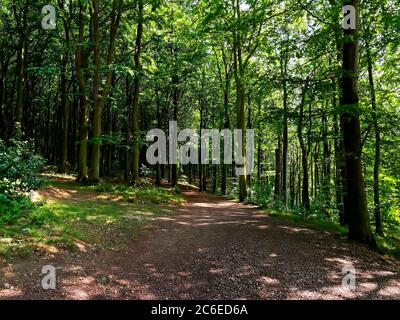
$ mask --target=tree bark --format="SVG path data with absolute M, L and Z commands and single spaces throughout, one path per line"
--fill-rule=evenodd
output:
M 282 185 L 281 198 L 286 208 L 288 204 L 287 190 L 288 170 L 288 105 L 287 101 L 288 99 L 287 86 L 287 82 L 284 78 L 283 85 L 283 135 L 282 158 Z M 286 77 L 286 63 L 285 66 L 285 72 L 282 76 Z
M 101 142 L 99 141 L 101 137 L 101 127 L 102 111 L 100 105 L 100 81 L 101 83 L 100 74 L 101 62 L 100 49 L 100 23 L 99 19 L 100 9 L 100 5 L 99 0 L 94 0 L 93 2 L 92 25 L 94 49 L 94 60 L 95 68 L 93 78 L 93 132 L 91 140 L 91 159 L 89 177 L 89 181 L 96 184 L 100 179 L 100 148 Z
M 89 180 L 94 183 L 97 183 L 100 179 L 101 142 L 102 128 L 102 114 L 106 100 L 109 95 L 111 87 L 113 74 L 110 68 L 113 62 L 116 46 L 116 39 L 121 15 L 120 6 L 120 0 L 114 0 L 112 6 L 110 38 L 109 43 L 107 59 L 106 63 L 107 67 L 105 86 L 100 95 L 101 83 L 101 76 L 100 71 L 101 67 L 100 36 L 100 23 L 99 19 L 100 7 L 100 1 L 93 1 L 93 25 L 94 47 L 94 51 L 95 69 L 93 79 L 93 129 L 90 176 Z
M 343 108 L 341 116 L 342 120 L 345 151 L 347 183 L 347 196 L 344 205 L 345 214 L 349 220 L 349 238 L 355 240 L 367 243 L 376 248 L 376 242 L 372 235 L 367 207 L 367 203 L 361 159 L 362 155 L 360 122 L 358 112 L 359 106 L 358 83 L 359 34 L 358 29 L 359 23 L 357 17 L 357 29 L 352 29 L 344 30 L 343 61 L 342 90 L 341 104 Z M 346 4 L 352 5 L 356 10 L 358 16 L 359 0 L 346 1 Z
M 242 130 L 242 134 L 245 135 L 246 125 L 245 95 L 246 90 L 243 82 L 244 76 L 244 69 L 242 59 L 242 51 L 241 38 L 239 32 L 239 30 L 235 28 L 233 37 L 234 65 L 234 70 L 236 85 L 236 106 L 237 122 L 236 129 Z M 239 176 L 239 201 L 244 202 L 247 197 L 247 189 L 246 174 L 244 174 Z M 234 8 L 235 12 L 234 15 L 238 22 L 240 20 L 241 12 L 239 0 L 236 0 L 236 4 L 234 0 Z M 246 146 L 243 136 L 242 150 L 242 155 L 245 160 L 246 154 Z M 246 164 L 244 160 L 243 167 L 246 168 Z
M 298 120 L 298 137 L 300 145 L 301 150 L 302 168 L 303 175 L 302 182 L 303 182 L 302 189 L 302 205 L 305 209 L 310 210 L 309 189 L 308 166 L 308 152 L 303 136 L 303 128 L 304 110 L 304 106 L 306 98 L 308 87 L 308 79 L 303 89 L 301 102 L 300 107 L 300 112 Z
M 380 200 L 380 172 L 381 150 L 381 137 L 380 128 L 378 122 L 378 115 L 376 99 L 376 93 L 373 74 L 373 69 L 372 60 L 369 43 L 366 44 L 367 48 L 368 71 L 370 90 L 372 110 L 373 123 L 375 134 L 375 149 L 374 172 L 374 209 L 375 223 L 376 233 L 383 236 L 383 231 L 381 219 Z
M 179 96 L 179 79 L 178 75 L 174 74 L 172 79 L 173 87 L 172 104 L 173 102 L 173 117 L 174 121 L 177 121 L 178 119 Z M 178 166 L 175 162 L 175 164 L 171 164 L 171 180 L 172 186 L 177 186 L 178 182 Z M 170 150 L 170 152 L 177 152 L 177 150 Z M 201 167 L 201 162 L 200 165 Z
M 24 93 L 25 71 L 26 50 L 27 34 L 27 13 L 28 15 L 30 0 L 25 0 L 22 15 L 22 24 L 19 30 L 20 35 L 20 39 L 17 58 L 17 88 L 16 111 L 16 120 L 17 134 L 21 134 L 23 130 L 23 105 Z M 18 10 L 15 6 L 14 10 Z
M 279 135 L 278 140 L 278 146 L 276 150 L 275 151 L 275 186 L 274 190 L 275 200 L 281 200 L 281 167 L 282 169 L 281 160 L 281 139 Z
M 225 57 L 224 59 L 225 80 L 224 95 L 224 129 L 230 129 L 229 107 L 229 93 L 231 86 L 231 78 L 229 68 L 227 64 Z M 221 167 L 221 193 L 222 195 L 226 195 L 227 191 L 227 178 L 228 164 L 223 163 Z
M 62 123 L 61 134 L 62 138 L 61 145 L 61 156 L 59 170 L 60 173 L 66 173 L 67 168 L 68 146 L 69 120 L 69 99 L 68 95 L 67 74 L 67 70 L 69 59 L 68 52 L 69 51 L 65 50 L 61 59 L 62 60 L 61 81 L 61 99 L 62 119 Z M 64 19 L 64 24 L 65 40 L 67 47 L 69 47 L 70 37 L 70 26 L 69 21 Z M 63 6 L 64 1 L 60 2 Z
M 143 21 L 144 9 L 143 0 L 138 0 L 138 22 L 136 38 L 135 53 L 134 58 L 135 64 L 135 68 L 137 73 L 134 80 L 133 102 L 132 111 L 133 111 L 132 118 L 132 130 L 134 138 L 133 145 L 132 177 L 132 181 L 135 181 L 139 179 L 140 151 L 140 137 L 139 114 L 139 106 L 140 84 L 141 74 L 142 70 L 141 59 L 142 44 L 143 30 Z
M 83 3 L 79 2 L 79 38 L 79 44 L 76 53 L 76 65 L 78 76 L 80 100 L 80 111 L 81 115 L 80 119 L 79 140 L 78 171 L 77 181 L 84 183 L 88 181 L 87 152 L 87 148 L 89 132 L 88 92 L 87 91 L 85 71 L 84 70 L 88 64 L 88 50 L 84 48 L 83 41 L 84 43 L 84 10 Z

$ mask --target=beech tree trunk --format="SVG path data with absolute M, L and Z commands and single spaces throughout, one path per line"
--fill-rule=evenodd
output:
M 16 118 L 17 134 L 22 133 L 23 129 L 23 111 L 24 93 L 25 71 L 26 48 L 27 34 L 27 16 L 29 9 L 29 0 L 25 0 L 24 5 L 22 16 L 22 24 L 19 29 L 20 36 L 20 40 L 18 49 L 17 60 L 17 87 L 16 110 Z M 18 10 L 15 6 L 13 10 Z
M 375 134 L 375 149 L 374 172 L 374 209 L 375 223 L 376 233 L 383 236 L 383 231 L 381 219 L 380 202 L 380 172 L 381 150 L 381 137 L 380 128 L 378 122 L 378 116 L 376 98 L 376 94 L 373 73 L 372 59 L 369 44 L 368 42 L 367 45 L 368 73 L 369 79 L 370 88 L 372 111 L 373 123 Z
M 274 193 L 276 201 L 281 199 L 281 139 L 282 138 L 278 137 L 278 146 L 276 150 L 275 151 L 275 184 Z
M 100 1 L 93 1 L 93 19 L 94 47 L 95 70 L 93 80 L 93 107 L 94 111 L 93 120 L 93 129 L 91 161 L 91 167 L 89 180 L 92 182 L 97 183 L 100 179 L 101 143 L 102 127 L 102 114 L 106 100 L 109 96 L 113 76 L 111 68 L 110 68 L 113 62 L 116 46 L 116 39 L 121 15 L 120 0 L 114 0 L 111 16 L 111 24 L 110 37 L 108 49 L 108 53 L 106 63 L 107 69 L 105 85 L 101 92 L 101 75 L 100 71 L 101 67 L 100 44 L 100 23 L 99 19 L 100 7 Z
M 80 100 L 80 111 L 81 115 L 80 119 L 79 140 L 78 172 L 78 181 L 83 183 L 88 180 L 87 153 L 87 148 L 89 132 L 88 94 L 87 90 L 85 71 L 88 64 L 88 50 L 84 48 L 83 41 L 84 43 L 84 7 L 82 1 L 79 4 L 79 38 L 79 44 L 76 53 L 76 65 L 78 76 Z
M 68 145 L 69 119 L 69 99 L 68 95 L 67 72 L 68 65 L 69 59 L 68 52 L 69 51 L 65 50 L 61 59 L 62 60 L 61 81 L 61 107 L 62 111 L 61 146 L 61 156 L 59 170 L 60 173 L 65 173 L 67 169 Z M 69 17 L 64 19 L 64 23 L 65 41 L 68 48 L 70 41 L 70 22 Z M 60 3 L 64 6 L 64 0 Z
M 236 85 L 236 105 L 237 123 L 236 128 L 242 131 L 243 136 L 242 151 L 242 155 L 244 159 L 246 156 L 246 145 L 244 139 L 245 134 L 246 130 L 246 119 L 245 98 L 245 94 L 246 90 L 243 82 L 244 78 L 244 68 L 242 58 L 242 51 L 241 36 L 239 30 L 235 29 L 234 32 L 233 42 L 234 60 L 234 70 Z M 247 198 L 247 189 L 246 174 L 244 174 L 239 176 L 239 201 L 242 202 Z M 234 15 L 237 20 L 240 21 L 241 13 L 240 4 L 239 0 L 235 0 L 234 3 L 234 9 L 235 11 Z M 246 164 L 243 160 L 243 167 L 246 168 Z
M 342 90 L 341 104 L 343 108 L 341 116 L 345 150 L 347 195 L 344 205 L 345 214 L 349 220 L 349 238 L 355 240 L 367 243 L 376 248 L 376 244 L 372 234 L 369 219 L 362 166 L 362 156 L 361 137 L 360 122 L 358 112 L 359 105 L 358 84 L 358 70 L 359 50 L 358 29 L 359 23 L 357 17 L 357 29 L 352 29 L 344 30 L 343 61 Z M 346 1 L 346 4 L 354 6 L 358 16 L 359 4 L 359 0 Z
M 308 87 L 308 79 L 303 89 L 301 102 L 300 107 L 300 111 L 298 123 L 298 137 L 301 150 L 302 170 L 303 174 L 302 181 L 303 182 L 302 187 L 302 205 L 305 209 L 310 210 L 309 189 L 308 164 L 308 152 L 303 136 L 303 128 L 304 110 L 304 106 L 306 98 Z
M 93 78 L 93 134 L 91 144 L 92 145 L 91 152 L 91 162 L 89 176 L 90 182 L 97 183 L 100 179 L 100 147 L 101 143 L 100 141 L 102 129 L 101 127 L 102 111 L 100 104 L 100 91 L 101 79 L 100 70 L 101 66 L 100 47 L 100 20 L 99 22 L 100 5 L 99 0 L 94 0 L 93 3 L 92 24 L 94 48 L 94 60 L 95 68 Z
M 139 179 L 140 151 L 140 137 L 139 114 L 139 105 L 140 85 L 140 81 L 142 69 L 141 60 L 142 43 L 143 31 L 143 19 L 144 9 L 143 0 L 138 0 L 138 22 L 136 39 L 135 52 L 134 61 L 135 59 L 135 68 L 137 73 L 134 80 L 133 104 L 132 108 L 133 112 L 132 117 L 132 130 L 134 137 L 133 146 L 132 177 L 132 181 L 135 181 Z

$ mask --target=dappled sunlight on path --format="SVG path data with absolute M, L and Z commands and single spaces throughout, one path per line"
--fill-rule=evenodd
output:
M 186 204 L 178 206 L 173 214 L 166 216 L 154 216 L 151 230 L 130 243 L 129 247 L 120 251 L 100 250 L 88 253 L 64 253 L 58 256 L 46 257 L 46 261 L 39 259 L 24 264 L 35 269 L 30 271 L 25 270 L 23 264 L 15 267 L 7 282 L 15 283 L 14 290 L 0 289 L 0 297 L 13 299 L 19 298 L 108 299 L 318 299 L 341 299 L 346 298 L 369 299 L 400 299 L 400 263 L 390 258 L 386 258 L 361 245 L 350 242 L 327 232 L 308 229 L 290 222 L 270 217 L 251 206 L 247 206 L 212 195 L 204 194 L 189 189 L 184 191 Z M 40 287 L 40 269 L 45 263 L 60 266 L 58 289 L 52 292 L 45 292 Z M 357 288 L 352 290 L 342 287 L 342 267 L 351 263 L 357 271 Z M 18 276 L 28 272 L 33 274 L 30 285 L 18 285 Z

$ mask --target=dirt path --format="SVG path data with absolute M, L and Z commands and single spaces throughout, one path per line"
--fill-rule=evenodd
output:
M 338 298 L 385 299 L 400 299 L 400 263 L 383 257 L 359 245 L 325 232 L 310 230 L 289 222 L 267 216 L 254 208 L 242 205 L 211 195 L 204 195 L 188 190 L 184 192 L 187 204 L 178 208 L 172 216 L 156 218 L 153 223 L 154 228 L 131 243 L 127 250 L 116 252 L 101 250 L 84 253 L 65 252 L 56 256 L 35 256 L 23 261 L 16 261 L 10 265 L 1 264 L 2 272 L 0 287 L 0 298 L 23 299 L 190 299 L 330 299 Z M 52 265 L 59 268 L 57 290 L 44 291 L 41 287 L 41 270 L 44 265 Z M 352 291 L 341 286 L 343 266 L 352 263 L 357 271 L 357 289 Z

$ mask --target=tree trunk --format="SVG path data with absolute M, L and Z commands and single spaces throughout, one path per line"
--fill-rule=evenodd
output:
M 345 171 L 344 150 L 344 146 L 342 136 L 339 129 L 340 127 L 338 118 L 336 94 L 335 93 L 333 98 L 334 118 L 333 120 L 334 124 L 334 130 L 335 140 L 334 144 L 335 160 L 335 176 L 336 198 L 336 207 L 338 211 L 339 215 L 339 223 L 343 226 L 347 224 L 344 213 L 344 191 Z M 335 87 L 337 82 L 334 82 Z
M 17 88 L 16 111 L 16 118 L 17 134 L 22 133 L 23 129 L 23 106 L 24 92 L 25 70 L 26 51 L 27 31 L 27 16 L 29 8 L 29 1 L 25 0 L 24 7 L 22 15 L 22 25 L 20 29 L 20 41 L 18 50 L 17 61 Z
M 245 93 L 243 85 L 239 82 L 237 92 L 237 129 L 242 130 L 243 140 L 242 146 L 242 150 L 241 150 L 243 158 L 247 157 L 246 156 L 246 150 L 244 138 L 246 130 L 245 107 Z M 242 202 L 246 200 L 247 194 L 247 184 L 246 180 L 247 176 L 244 174 L 239 176 L 239 201 Z M 242 167 L 246 168 L 246 163 L 244 162 Z
M 3 56 L 0 56 L 1 63 L 0 84 L 0 137 L 1 139 L 5 139 L 7 135 L 6 120 L 6 111 L 3 107 L 7 101 L 6 96 L 6 81 L 9 65 L 9 60 L 5 60 Z
M 100 70 L 101 66 L 100 47 L 100 23 L 99 19 L 100 9 L 100 5 L 99 0 L 94 0 L 93 3 L 92 24 L 94 48 L 94 60 L 95 68 L 93 78 L 93 130 L 91 142 L 92 146 L 91 151 L 91 160 L 89 176 L 89 181 L 96 184 L 100 179 L 100 147 L 101 143 L 100 141 L 102 130 L 101 126 L 102 116 L 102 110 L 100 104 L 100 85 L 101 79 Z
M 69 119 L 69 99 L 68 95 L 67 74 L 68 60 L 69 62 L 68 52 L 66 49 L 61 60 L 62 60 L 61 81 L 61 99 L 62 119 L 62 123 L 61 134 L 62 138 L 61 147 L 61 156 L 59 170 L 60 173 L 66 173 L 67 168 L 68 146 Z M 70 34 L 69 23 L 65 19 L 64 21 L 65 41 L 69 48 L 69 40 Z
M 282 162 L 282 190 L 281 195 L 283 203 L 287 207 L 288 203 L 287 190 L 288 170 L 287 172 L 288 164 L 288 106 L 287 99 L 288 101 L 287 84 L 286 79 L 284 80 L 283 89 L 283 139 Z M 286 76 L 286 66 L 285 71 L 284 76 Z
M 281 152 L 281 139 L 279 135 L 278 140 L 278 146 L 276 150 L 275 151 L 275 187 L 274 192 L 275 196 L 275 200 L 281 200 Z
M 139 105 L 140 85 L 140 81 L 142 69 L 141 62 L 142 41 L 143 33 L 143 21 L 144 9 L 143 0 L 138 0 L 138 22 L 136 38 L 135 53 L 134 58 L 135 64 L 135 68 L 137 73 L 134 80 L 133 104 L 132 108 L 133 112 L 132 117 L 132 122 L 133 142 L 132 177 L 132 181 L 135 181 L 139 179 L 140 153 L 140 137 L 139 114 Z
M 88 51 L 83 47 L 84 37 L 84 13 L 83 2 L 78 3 L 80 7 L 79 14 L 79 44 L 76 53 L 76 65 L 78 76 L 79 87 L 81 116 L 80 118 L 79 141 L 78 172 L 78 181 L 83 183 L 87 182 L 88 178 L 87 155 L 87 149 L 89 130 L 88 96 L 86 83 L 86 79 L 84 70 L 88 64 Z
M 242 151 L 243 160 L 246 158 L 246 146 L 244 137 L 246 128 L 246 124 L 245 95 L 246 90 L 243 82 L 244 80 L 244 68 L 242 58 L 242 47 L 240 29 L 235 28 L 233 34 L 233 41 L 234 63 L 234 71 L 236 86 L 236 105 L 237 123 L 236 128 L 242 131 L 243 136 Z M 242 202 L 247 198 L 247 191 L 246 174 L 244 171 L 244 174 L 239 176 L 239 201 Z M 234 8 L 234 16 L 239 22 L 241 18 L 240 0 L 233 0 Z M 246 165 L 245 161 L 243 161 L 243 166 L 245 172 Z
M 157 186 L 161 186 L 161 173 L 162 175 L 161 169 L 161 165 L 162 164 L 158 163 L 156 165 L 156 184 Z M 158 128 L 162 129 L 162 123 L 160 106 L 160 102 L 158 98 L 157 99 L 157 120 Z
M 323 150 L 323 185 L 324 201 L 325 205 L 324 210 L 325 215 L 329 218 L 330 215 L 329 210 L 331 206 L 331 192 L 330 188 L 331 172 L 330 146 L 328 139 L 328 118 L 324 109 L 321 121 L 322 123 Z M 327 100 L 326 107 L 328 107 L 328 102 Z
M 345 41 L 343 47 L 343 65 L 342 88 L 342 95 L 341 104 L 344 109 L 341 115 L 343 126 L 343 134 L 346 157 L 347 195 L 344 205 L 345 214 L 349 220 L 349 238 L 355 240 L 367 243 L 376 248 L 376 242 L 372 235 L 367 207 L 367 203 L 361 159 L 362 155 L 360 121 L 357 112 L 359 103 L 358 88 L 358 62 L 359 54 L 358 27 L 359 23 L 357 18 L 357 29 L 352 29 L 344 30 Z M 352 0 L 345 3 L 355 7 L 358 16 L 359 0 Z
M 302 189 L 302 205 L 305 209 L 310 210 L 309 192 L 309 188 L 308 165 L 308 151 L 304 141 L 303 134 L 304 106 L 308 88 L 308 80 L 303 90 L 302 96 L 302 100 L 300 106 L 300 111 L 298 123 L 298 137 L 300 145 L 301 150 L 302 168 L 303 176 L 302 180 L 303 184 Z
M 199 166 L 198 164 L 199 170 L 199 191 L 201 192 L 205 191 L 204 186 L 205 186 L 204 179 L 205 178 L 204 171 L 204 167 L 202 163 L 202 156 L 201 158 L 202 150 L 202 145 L 200 142 L 199 147 Z M 204 107 L 202 99 L 200 97 L 200 133 L 204 126 Z
M 63 69 L 61 75 L 61 98 L 62 120 L 62 126 L 61 135 L 62 139 L 61 144 L 61 157 L 59 171 L 61 173 L 66 173 L 67 166 L 68 146 L 69 110 L 68 92 L 66 74 L 68 59 L 66 53 L 62 60 Z
M 228 72 L 227 71 L 227 66 L 225 62 L 225 80 L 224 101 L 224 115 L 225 119 L 224 124 L 224 129 L 230 129 L 230 125 L 229 112 L 228 108 L 229 106 L 229 99 L 230 81 L 230 76 Z M 229 165 L 223 162 L 221 166 L 221 193 L 222 195 L 226 195 L 227 191 L 227 175 L 228 167 Z
M 177 121 L 178 119 L 179 96 L 179 87 L 178 89 L 179 83 L 179 77 L 176 75 L 174 75 L 172 80 L 173 84 L 173 94 L 172 98 L 173 108 L 173 117 L 174 121 Z M 171 164 L 171 180 L 172 186 L 177 186 L 178 182 L 178 167 L 176 163 L 175 164 Z M 170 152 L 177 152 L 177 150 L 170 150 Z
M 376 233 L 383 236 L 383 231 L 381 219 L 380 202 L 380 172 L 381 150 L 381 137 L 380 128 L 378 122 L 378 117 L 375 86 L 374 82 L 373 73 L 372 59 L 370 51 L 369 43 L 367 43 L 367 48 L 368 70 L 370 89 L 372 109 L 373 123 L 375 134 L 375 150 L 374 173 L 374 207 L 375 223 Z
M 120 8 L 120 0 L 113 0 L 113 7 L 111 17 L 111 23 L 110 38 L 107 59 L 107 69 L 105 86 L 100 95 L 101 81 L 101 75 L 100 71 L 101 67 L 100 44 L 100 23 L 99 19 L 100 7 L 100 1 L 93 1 L 93 26 L 94 48 L 95 69 L 93 79 L 93 109 L 94 113 L 93 120 L 93 134 L 90 175 L 89 180 L 94 183 L 97 183 L 100 179 L 101 142 L 102 128 L 102 114 L 106 100 L 109 95 L 111 87 L 113 74 L 110 68 L 113 62 L 116 46 L 116 39 L 121 15 Z

